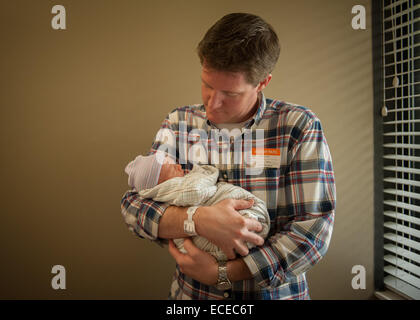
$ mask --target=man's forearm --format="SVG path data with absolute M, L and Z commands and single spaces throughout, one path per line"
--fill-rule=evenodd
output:
M 184 221 L 188 218 L 187 211 L 188 207 L 169 206 L 164 212 L 160 221 L 159 226 L 158 232 L 159 238 L 166 239 L 172 239 L 189 237 L 191 236 L 184 232 Z M 197 234 L 200 235 L 203 228 L 199 222 L 199 217 L 206 208 L 202 206 L 197 209 L 195 214 L 193 217 Z
M 183 224 L 184 226 L 184 220 L 187 219 L 187 207 L 169 206 L 165 211 L 161 218 L 159 225 L 158 234 L 159 238 L 166 239 L 172 239 L 188 237 L 188 236 L 184 231 Z
M 236 258 L 238 259 L 228 261 L 227 266 L 227 275 L 230 281 L 233 282 L 244 280 L 249 280 L 253 278 L 253 277 L 248 267 L 245 263 L 242 258 Z

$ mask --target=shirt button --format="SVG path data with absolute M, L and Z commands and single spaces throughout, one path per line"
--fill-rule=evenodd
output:
M 224 292 L 223 296 L 226 298 L 229 298 L 229 292 L 225 291 L 227 292 Z

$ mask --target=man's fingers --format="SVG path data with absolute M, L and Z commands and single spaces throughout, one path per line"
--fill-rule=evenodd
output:
M 244 221 L 246 221 L 246 226 L 249 231 L 254 231 L 259 232 L 263 230 L 262 226 L 260 222 L 254 219 L 248 219 L 248 218 Z
M 197 248 L 193 243 L 191 239 L 189 238 L 185 238 L 184 241 L 183 246 L 184 244 L 184 249 L 186 250 L 189 255 L 193 254 Z
M 249 200 L 243 199 L 237 199 L 232 201 L 234 201 L 234 209 L 236 210 L 240 210 L 247 209 L 253 206 L 254 202 L 254 200 L 252 199 L 247 199 Z
M 175 245 L 172 239 L 170 239 L 169 242 L 169 251 L 173 250 L 175 247 Z
M 178 257 L 182 254 L 175 245 L 173 241 L 174 240 L 169 240 L 169 253 L 173 256 L 176 261 L 178 261 Z
M 222 250 L 226 255 L 229 260 L 237 258 L 236 257 L 236 255 L 233 249 L 230 248 L 228 249 L 221 248 Z
M 237 244 L 237 245 L 235 249 L 236 252 L 242 256 L 246 256 L 249 252 L 249 250 L 245 243 L 241 241 Z
M 253 232 L 249 232 L 244 236 L 244 240 L 248 242 L 250 242 L 258 246 L 260 246 L 264 244 L 264 239 L 260 236 L 257 234 Z

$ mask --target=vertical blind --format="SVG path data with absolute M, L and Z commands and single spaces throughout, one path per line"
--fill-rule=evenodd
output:
M 420 0 L 383 0 L 382 14 L 383 100 L 382 114 L 383 120 L 383 177 L 384 253 L 384 282 L 385 286 L 406 296 L 413 299 L 420 299 L 420 40 Z

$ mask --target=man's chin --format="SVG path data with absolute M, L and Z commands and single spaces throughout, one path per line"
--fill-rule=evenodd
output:
M 212 123 L 214 124 L 218 124 L 223 123 L 224 120 L 223 119 L 221 116 L 207 115 L 208 120 Z

